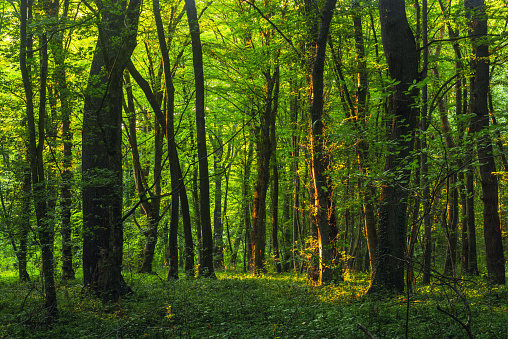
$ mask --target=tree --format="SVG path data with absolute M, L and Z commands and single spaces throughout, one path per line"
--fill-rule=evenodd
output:
M 46 33 L 41 33 L 39 41 L 40 45 L 40 57 L 39 94 L 38 129 L 36 123 L 33 99 L 33 90 L 27 63 L 27 55 L 31 58 L 34 54 L 26 48 L 31 45 L 32 34 L 28 32 L 28 25 L 32 18 L 32 2 L 23 0 L 20 5 L 20 66 L 25 94 L 27 123 L 29 139 L 28 148 L 31 177 L 32 196 L 34 201 L 42 261 L 42 270 L 44 281 L 45 307 L 48 313 L 48 322 L 53 322 L 58 315 L 56 289 L 54 279 L 53 247 L 54 235 L 54 230 L 48 207 L 49 194 L 48 179 L 45 171 L 43 153 L 45 142 L 46 97 L 48 68 L 47 41 Z M 44 3 L 44 8 L 47 13 L 48 4 Z
M 312 126 L 311 130 L 312 164 L 311 168 L 312 172 L 312 182 L 314 194 L 313 200 L 313 213 L 318 232 L 319 260 L 319 283 L 330 283 L 333 279 L 333 274 L 332 263 L 333 259 L 332 242 L 334 239 L 330 237 L 332 230 L 329 223 L 329 216 L 334 213 L 329 210 L 329 206 L 331 197 L 330 187 L 326 173 L 328 160 L 324 145 L 325 143 L 324 132 L 323 113 L 324 97 L 323 99 L 324 86 L 323 82 L 324 68 L 328 35 L 336 3 L 336 0 L 327 0 L 324 5 L 321 16 L 321 20 L 315 48 L 315 52 L 312 70 L 312 98 L 310 112 Z
M 464 2 L 467 16 L 470 20 L 470 37 L 473 47 L 474 58 L 472 64 L 473 77 L 471 91 L 471 112 L 474 116 L 470 129 L 479 135 L 477 146 L 477 152 L 480 163 L 480 170 L 482 191 L 484 232 L 486 251 L 487 268 L 490 282 L 497 284 L 505 284 L 505 264 L 500 223 L 498 210 L 499 206 L 498 197 L 498 182 L 496 174 L 496 168 L 491 137 L 486 129 L 489 125 L 488 101 L 487 101 L 489 86 L 489 50 L 485 38 L 487 34 L 487 20 L 486 7 L 483 0 L 468 0 Z
M 73 266 L 73 258 L 71 238 L 72 238 L 72 223 L 71 219 L 72 199 L 72 183 L 74 175 L 72 171 L 72 145 L 73 147 L 71 124 L 71 93 L 68 87 L 66 65 L 65 67 L 66 47 L 64 41 L 64 26 L 67 22 L 69 7 L 69 0 L 65 0 L 63 3 L 62 13 L 60 17 L 63 22 L 59 30 L 55 35 L 55 41 L 51 44 L 55 65 L 54 76 L 57 95 L 60 102 L 62 129 L 63 152 L 60 193 L 61 219 L 62 257 L 62 275 L 64 279 L 74 279 L 75 273 Z M 55 11 L 58 7 L 58 2 L 54 3 Z
M 195 109 L 196 119 L 196 131 L 199 171 L 200 203 L 200 222 L 202 230 L 202 245 L 201 260 L 199 268 L 199 273 L 206 277 L 215 278 L 213 263 L 213 238 L 209 206 L 210 198 L 209 187 L 208 158 L 206 140 L 205 117 L 205 96 L 203 58 L 198 19 L 194 0 L 185 0 L 186 9 L 192 45 L 193 64 L 194 70 L 196 97 L 196 105 Z
M 384 289 L 399 291 L 404 291 L 404 277 L 407 218 L 407 204 L 408 192 L 406 188 L 409 182 L 411 170 L 408 163 L 409 157 L 413 144 L 413 132 L 416 127 L 417 111 L 414 104 L 415 90 L 409 87 L 418 79 L 418 58 L 414 36 L 408 23 L 405 11 L 405 4 L 403 0 L 380 0 L 379 9 L 381 24 L 381 34 L 386 58 L 390 75 L 395 82 L 391 96 L 391 127 L 390 142 L 385 168 L 389 176 L 382 185 L 381 192 L 381 204 L 379 214 L 379 236 L 376 269 L 368 292 L 372 292 Z
M 83 204 L 83 264 L 84 284 L 99 293 L 104 301 L 117 301 L 128 289 L 121 274 L 123 253 L 123 231 L 122 208 L 123 192 L 122 169 L 122 128 L 123 72 L 136 45 L 137 28 L 141 2 L 137 0 L 127 2 L 123 0 L 115 0 L 104 5 L 99 0 L 96 5 L 101 19 L 98 26 L 99 36 L 95 49 L 86 91 L 83 118 L 82 151 L 83 190 L 82 194 Z
M 147 188 L 147 169 L 143 168 L 140 158 L 140 154 L 138 146 L 137 131 L 138 120 L 134 104 L 134 98 L 130 78 L 128 73 L 124 75 L 126 88 L 128 121 L 128 137 L 131 149 L 134 177 L 134 184 L 140 200 L 142 209 L 147 219 L 147 228 L 142 231 L 145 236 L 145 245 L 143 251 L 143 257 L 139 272 L 144 273 L 153 273 L 152 265 L 156 246 L 158 238 L 158 227 L 161 216 L 160 216 L 162 160 L 163 132 L 157 117 L 154 122 L 154 126 L 153 183 L 153 189 Z M 148 200 L 147 193 L 150 198 Z

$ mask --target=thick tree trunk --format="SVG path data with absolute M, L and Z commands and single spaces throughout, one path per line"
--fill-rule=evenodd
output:
M 465 0 L 466 14 L 471 21 L 470 38 L 473 44 L 474 56 L 472 63 L 472 69 L 474 77 L 471 89 L 471 112 L 474 116 L 471 126 L 473 132 L 479 134 L 477 149 L 478 156 L 480 163 L 480 170 L 482 190 L 484 234 L 486 250 L 486 256 L 488 276 L 491 282 L 497 284 L 505 284 L 505 264 L 499 215 L 498 210 L 499 206 L 498 199 L 498 182 L 491 138 L 489 132 L 485 130 L 489 125 L 488 103 L 489 73 L 489 51 L 484 39 L 487 33 L 487 24 L 486 7 L 483 0 Z
M 121 275 L 123 251 L 122 194 L 123 190 L 122 171 L 122 137 L 121 126 L 122 120 L 123 72 L 136 45 L 136 39 L 140 6 L 140 1 L 134 0 L 128 4 L 121 0 L 106 6 L 98 5 L 101 15 L 100 32 L 93 58 L 85 98 L 82 139 L 82 168 L 84 184 L 82 195 L 83 199 L 83 264 L 84 284 L 91 287 L 106 301 L 117 301 L 121 295 L 129 291 Z
M 392 142 L 388 148 L 388 154 L 385 169 L 392 177 L 382 184 L 381 195 L 381 204 L 379 214 L 379 237 L 377 262 L 374 276 L 368 291 L 387 290 L 404 291 L 404 269 L 406 262 L 407 199 L 409 194 L 406 188 L 409 182 L 411 171 L 407 160 L 413 147 L 413 134 L 416 127 L 417 110 L 414 104 L 415 92 L 408 89 L 418 77 L 418 58 L 415 40 L 408 23 L 405 11 L 405 4 L 403 0 L 380 0 L 379 9 L 383 44 L 391 78 L 398 82 L 392 95 L 392 106 L 393 114 L 390 139 Z

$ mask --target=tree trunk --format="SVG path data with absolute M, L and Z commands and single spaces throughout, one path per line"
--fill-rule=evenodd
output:
M 247 266 L 251 264 L 252 257 L 251 234 L 251 187 L 250 183 L 251 179 L 251 170 L 253 158 L 254 148 L 252 143 L 248 143 L 247 148 L 248 150 L 243 165 L 244 171 L 242 181 L 242 209 L 243 211 L 242 216 L 244 227 L 245 236 L 244 243 L 244 272 L 248 271 L 247 270 Z
M 72 236 L 71 210 L 72 206 L 72 193 L 71 191 L 73 178 L 72 165 L 72 143 L 73 135 L 70 127 L 71 123 L 70 118 L 71 113 L 70 102 L 70 91 L 68 88 L 66 76 L 65 57 L 66 53 L 63 32 L 58 32 L 54 37 L 55 42 L 51 44 L 55 62 L 54 78 L 60 104 L 62 127 L 63 156 L 62 165 L 60 195 L 60 208 L 62 247 L 62 279 L 75 279 L 75 272 L 73 266 L 73 257 L 71 240 Z M 63 11 L 60 19 L 65 23 L 67 19 L 69 6 L 69 1 L 65 0 L 63 6 Z
M 215 192 L 214 197 L 215 202 L 214 205 L 214 264 L 215 269 L 224 269 L 223 239 L 223 227 L 221 211 L 222 213 L 222 175 L 223 169 L 221 166 L 222 155 L 223 155 L 222 143 L 219 137 L 217 137 L 217 143 L 214 147 L 216 151 L 214 154 Z M 218 135 L 220 135 L 220 131 L 218 131 Z
M 486 250 L 486 256 L 488 276 L 491 282 L 497 284 L 505 284 L 505 264 L 500 223 L 498 210 L 499 206 L 498 199 L 498 182 L 491 138 L 489 132 L 485 130 L 489 125 L 488 103 L 489 73 L 489 51 L 484 39 L 487 33 L 487 20 L 486 7 L 483 0 L 465 0 L 466 14 L 470 20 L 470 38 L 473 45 L 474 57 L 472 64 L 472 69 L 474 76 L 471 89 L 471 112 L 474 116 L 471 126 L 473 132 L 479 134 L 477 149 L 478 156 L 480 163 L 480 170 L 482 190 L 484 234 Z
M 205 98 L 204 75 L 202 51 L 199 26 L 195 4 L 195 0 L 185 0 L 185 4 L 192 44 L 193 63 L 194 71 L 196 95 L 196 105 L 195 109 L 196 119 L 196 130 L 198 155 L 199 171 L 200 201 L 200 219 L 202 230 L 202 246 L 201 261 L 199 267 L 199 272 L 201 276 L 215 278 L 213 263 L 213 238 L 209 206 L 210 200 L 208 162 L 208 158 L 206 140 L 205 115 Z
M 274 109 L 275 103 L 275 87 L 278 77 L 278 67 L 272 76 L 269 68 L 263 72 L 266 81 L 265 94 L 265 101 L 263 110 L 260 116 L 260 122 L 258 139 L 256 147 L 257 149 L 257 178 L 254 193 L 254 200 L 252 216 L 252 258 L 253 266 L 252 268 L 255 273 L 261 273 L 265 271 L 266 223 L 266 201 L 267 193 L 270 177 L 270 160 L 273 149 L 270 138 L 271 122 L 275 113 Z
M 31 36 L 27 31 L 32 15 L 32 3 L 22 0 L 20 6 L 20 66 L 26 101 L 26 112 L 28 125 L 29 143 L 28 147 L 29 153 L 33 198 L 35 207 L 38 230 L 38 235 L 41 247 L 42 273 L 44 280 L 44 301 L 48 317 L 47 321 L 51 323 L 57 318 L 57 299 L 54 279 L 53 252 L 54 229 L 52 221 L 48 212 L 48 184 L 44 168 L 43 152 L 45 141 L 46 98 L 48 57 L 47 52 L 47 39 L 45 33 L 40 36 L 40 76 L 39 97 L 38 128 L 36 132 L 35 115 L 33 101 L 33 89 L 27 64 L 27 45 L 31 47 Z M 31 53 L 28 57 L 31 60 Z
M 279 206 L 279 176 L 276 151 L 277 147 L 276 124 L 276 117 L 278 110 L 279 86 L 280 83 L 279 78 L 279 67 L 277 66 L 273 102 L 273 113 L 270 118 L 270 143 L 273 151 L 272 162 L 272 178 L 271 201 L 272 229 L 273 258 L 275 267 L 277 273 L 282 273 L 282 266 L 280 260 L 280 252 L 278 236 L 279 224 L 278 212 Z
M 405 4 L 403 0 L 380 0 L 379 7 L 382 39 L 391 78 L 397 82 L 391 100 L 393 117 L 391 129 L 391 143 L 388 148 L 388 155 L 386 160 L 385 171 L 392 176 L 381 187 L 381 203 L 379 215 L 379 238 L 376 269 L 368 292 L 387 290 L 404 291 L 404 273 L 406 249 L 407 211 L 408 186 L 411 170 L 407 161 L 413 146 L 413 135 L 416 124 L 417 112 L 414 101 L 416 94 L 414 90 L 410 91 L 409 88 L 418 77 L 418 58 L 415 40 L 408 23 L 405 11 Z
M 369 178 L 367 178 L 370 165 L 368 143 L 366 140 L 360 139 L 356 151 L 360 169 L 365 179 L 362 179 L 363 183 L 361 190 L 361 196 L 364 207 L 364 224 L 368 250 L 370 267 L 370 276 L 372 280 L 375 268 L 378 237 L 377 234 L 374 202 L 375 190 Z M 353 15 L 353 27 L 355 38 L 356 59 L 358 70 L 358 77 L 356 95 L 356 103 L 355 107 L 351 107 L 355 112 L 355 125 L 359 135 L 364 136 L 368 135 L 366 116 L 367 106 L 368 82 L 368 74 L 365 57 L 365 48 L 363 36 L 362 17 L 358 14 Z M 360 2 L 356 0 L 353 3 L 354 8 L 359 8 Z
M 160 208 L 160 198 L 161 188 L 160 184 L 162 159 L 162 137 L 161 128 L 157 118 L 155 121 L 155 143 L 154 166 L 153 177 L 154 175 L 153 193 L 149 192 L 147 188 L 147 173 L 142 167 L 138 149 L 137 132 L 137 125 L 138 121 L 134 105 L 134 99 L 129 75 L 126 73 L 124 77 L 126 86 L 127 100 L 128 128 L 128 137 L 131 149 L 135 188 L 141 202 L 141 206 L 147 218 L 147 227 L 143 232 L 145 239 L 145 245 L 143 251 L 142 263 L 139 269 L 139 273 L 153 273 L 152 267 L 155 249 L 158 238 L 158 226 L 160 218 L 159 214 Z M 152 197 L 149 201 L 147 198 L 147 193 Z
M 122 208 L 123 193 L 122 166 L 122 124 L 123 72 L 135 47 L 140 7 L 140 1 L 135 0 L 128 3 L 120 0 L 108 5 L 97 4 L 101 15 L 99 27 L 99 35 L 90 71 L 84 106 L 82 142 L 82 168 L 84 185 L 82 193 L 83 203 L 83 270 L 85 286 L 89 286 L 102 296 L 103 301 L 117 301 L 121 295 L 129 291 L 121 274 L 123 250 L 123 231 Z
M 310 110 L 311 120 L 312 125 L 311 132 L 311 140 L 312 158 L 311 162 L 312 178 L 312 185 L 314 189 L 313 213 L 318 232 L 319 260 L 319 283 L 331 283 L 333 279 L 333 258 L 332 239 L 330 239 L 329 208 L 331 200 L 331 193 L 328 189 L 328 178 L 325 172 L 327 170 L 326 165 L 329 161 L 325 146 L 325 139 L 323 135 L 324 126 L 323 122 L 324 88 L 324 68 L 326 52 L 326 45 L 330 27 L 336 3 L 336 0 L 327 0 L 322 11 L 318 35 L 315 48 L 315 52 L 312 70 L 312 98 Z
M 16 254 L 18 261 L 18 272 L 20 281 L 25 282 L 31 281 L 27 269 L 27 252 L 28 236 L 30 229 L 30 219 L 31 203 L 30 199 L 31 191 L 31 177 L 29 168 L 26 168 L 23 172 L 22 195 L 22 211 L 20 214 L 20 223 L 19 227 L 20 231 L 20 239 L 18 248 Z M 25 159 L 28 164 L 30 159 Z

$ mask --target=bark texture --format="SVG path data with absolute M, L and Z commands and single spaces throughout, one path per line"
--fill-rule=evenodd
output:
M 465 0 L 466 13 L 470 19 L 470 38 L 473 45 L 474 58 L 472 62 L 472 70 L 474 75 L 471 88 L 471 113 L 475 115 L 470 127 L 473 133 L 478 133 L 479 137 L 477 147 L 478 158 L 480 162 L 480 169 L 482 192 L 484 233 L 488 276 L 491 282 L 497 284 L 505 284 L 505 264 L 499 215 L 498 188 L 498 180 L 496 174 L 496 168 L 491 137 L 487 129 L 489 125 L 488 99 L 489 81 L 489 52 L 488 47 L 484 39 L 487 33 L 487 20 L 486 7 L 483 0 Z
M 376 268 L 369 291 L 386 290 L 404 291 L 404 271 L 406 259 L 407 203 L 408 192 L 407 188 L 410 177 L 409 156 L 413 146 L 413 132 L 416 127 L 417 110 L 414 106 L 414 90 L 410 91 L 410 86 L 418 76 L 418 58 L 415 40 L 408 23 L 405 11 L 405 2 L 401 0 L 380 0 L 379 6 L 382 40 L 391 78 L 397 82 L 394 86 L 394 92 L 391 96 L 391 132 L 385 169 L 389 176 L 383 184 L 381 190 L 381 204 L 379 212 L 379 237 Z
M 200 200 L 200 221 L 202 229 L 202 249 L 199 266 L 199 274 L 205 277 L 215 278 L 213 262 L 213 238 L 210 214 L 210 197 L 207 148 L 206 141 L 205 116 L 205 94 L 203 66 L 203 59 L 199 25 L 198 21 L 196 8 L 194 0 L 185 0 L 186 9 L 192 45 L 193 62 L 196 96 L 196 104 L 195 108 L 196 120 L 196 134 L 198 154 L 199 174 Z
M 99 34 L 90 71 L 84 106 L 82 144 L 82 166 L 84 185 L 82 194 L 83 202 L 83 264 L 84 284 L 91 287 L 106 301 L 117 301 L 121 295 L 129 291 L 121 275 L 123 250 L 122 197 L 123 190 L 122 171 L 122 134 L 121 130 L 122 118 L 123 72 L 135 47 L 141 1 L 136 0 L 128 2 L 119 0 L 102 4 L 99 0 L 96 6 L 100 9 L 101 19 L 99 26 Z
M 323 96 L 324 88 L 324 81 L 323 77 L 326 52 L 326 47 L 330 26 L 333 17 L 333 13 L 336 4 L 336 0 L 327 0 L 322 11 L 318 35 L 316 42 L 315 52 L 312 70 L 312 98 L 310 112 L 312 125 L 311 132 L 312 162 L 311 168 L 312 174 L 312 183 L 314 191 L 313 202 L 313 218 L 317 227 L 318 233 L 319 261 L 319 283 L 330 283 L 333 279 L 333 253 L 331 233 L 332 230 L 329 223 L 329 217 L 333 215 L 329 209 L 331 205 L 331 193 L 329 189 L 329 179 L 326 174 L 328 159 L 328 155 L 326 154 L 324 133 L 323 112 L 324 100 Z

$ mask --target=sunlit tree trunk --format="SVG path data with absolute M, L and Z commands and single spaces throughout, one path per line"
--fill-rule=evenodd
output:
M 331 194 L 328 189 L 329 185 L 327 176 L 325 172 L 327 169 L 326 164 L 330 163 L 326 153 L 324 132 L 323 113 L 324 99 L 323 95 L 324 89 L 324 68 L 328 35 L 336 3 L 336 0 L 327 0 L 324 5 L 319 26 L 319 31 L 316 43 L 314 59 L 312 69 L 312 97 L 310 111 L 311 121 L 312 125 L 311 130 L 311 157 L 312 183 L 314 191 L 313 204 L 313 213 L 318 232 L 319 262 L 319 283 L 330 283 L 333 279 L 333 258 L 332 239 L 330 239 L 330 230 L 329 218 L 331 211 L 329 210 Z

